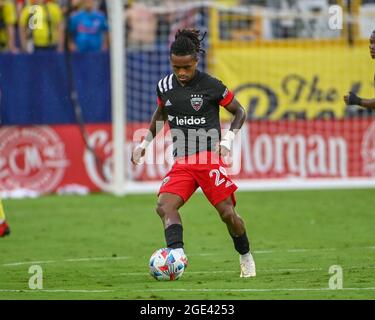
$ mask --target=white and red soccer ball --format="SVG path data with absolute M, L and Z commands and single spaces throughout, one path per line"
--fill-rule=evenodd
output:
M 157 250 L 151 255 L 149 264 L 150 272 L 151 276 L 157 280 L 162 281 L 166 281 L 178 280 L 182 275 L 186 267 L 187 263 L 187 259 L 185 255 L 180 253 L 178 250 L 169 248 L 162 248 Z

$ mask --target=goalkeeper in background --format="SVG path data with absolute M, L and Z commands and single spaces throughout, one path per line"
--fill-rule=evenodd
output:
M 226 174 L 225 165 L 219 157 L 229 154 L 235 134 L 241 127 L 245 120 L 246 116 L 244 109 L 235 98 L 233 93 L 219 80 L 197 69 L 200 53 L 205 51 L 201 48 L 201 40 L 199 30 L 184 29 L 177 32 L 170 51 L 170 60 L 173 73 L 161 79 L 156 87 L 158 106 L 151 121 L 149 133 L 145 140 L 133 150 L 132 159 L 133 164 L 139 164 L 145 153 L 146 148 L 157 134 L 156 121 L 168 122 L 172 134 L 175 162 L 171 170 L 164 179 L 158 194 L 158 202 L 156 210 L 163 222 L 166 242 L 168 247 L 179 251 L 187 262 L 184 252 L 183 231 L 181 218 L 178 210 L 186 203 L 199 186 L 201 187 L 206 197 L 218 212 L 222 220 L 226 225 L 236 250 L 240 255 L 240 277 L 254 277 L 256 273 L 254 260 L 250 252 L 250 246 L 243 219 L 238 215 L 235 209 L 236 202 L 234 193 L 238 188 Z M 222 138 L 219 116 L 220 105 L 233 115 L 230 130 Z
M 347 105 L 356 105 L 369 109 L 375 110 L 375 98 L 373 99 L 365 99 L 358 97 L 355 93 L 351 92 L 349 94 L 344 96 L 344 100 Z M 371 35 L 369 40 L 370 44 L 369 46 L 370 52 L 372 59 L 375 59 L 375 30 L 374 30 Z
M 0 237 L 3 237 L 10 234 L 10 229 L 6 221 L 4 212 L 1 199 L 0 200 Z

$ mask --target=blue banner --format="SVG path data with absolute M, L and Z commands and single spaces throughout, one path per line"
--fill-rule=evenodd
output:
M 66 58 L 64 54 L 46 52 L 29 55 L 19 54 L 0 54 L 0 88 L 1 92 L 0 105 L 1 125 L 50 124 L 56 124 L 75 123 L 74 109 L 69 98 L 69 89 L 67 78 Z M 88 122 L 110 122 L 110 97 L 109 64 L 108 54 L 76 54 L 72 56 L 73 73 L 84 120 Z
M 0 54 L 0 125 L 58 124 L 76 124 L 74 109 L 69 97 L 70 97 L 66 59 L 64 54 L 52 52 L 43 52 L 31 54 Z M 126 86 L 127 120 L 131 122 L 140 122 L 149 121 L 156 107 L 156 85 L 161 78 L 171 73 L 169 61 L 169 52 L 166 44 L 160 44 L 147 50 L 132 50 L 127 53 L 126 67 Z M 111 102 L 110 69 L 109 55 L 105 53 L 76 53 L 71 56 L 73 77 L 84 122 L 89 123 L 106 123 L 111 121 Z M 201 70 L 205 70 L 205 58 L 200 61 Z

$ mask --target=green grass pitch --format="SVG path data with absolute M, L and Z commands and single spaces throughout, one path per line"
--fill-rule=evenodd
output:
M 156 195 L 130 195 L 125 197 L 97 194 L 84 197 L 68 196 L 50 196 L 37 199 L 17 200 L 5 200 L 4 204 L 12 231 L 11 236 L 0 239 L 0 299 L 221 299 L 375 299 L 375 189 L 357 189 L 351 190 L 289 191 L 271 192 L 237 192 L 237 211 L 245 219 L 248 233 L 257 266 L 257 278 L 240 279 L 238 257 L 224 224 L 202 194 L 195 194 L 181 211 L 184 228 L 185 250 L 189 259 L 189 266 L 179 281 L 157 282 L 148 273 L 148 260 L 153 251 L 165 245 L 162 225 L 155 211 Z M 43 273 L 43 290 L 33 290 L 29 288 L 29 278 L 33 275 L 28 273 L 30 265 L 41 265 Z M 328 273 L 332 265 L 341 266 L 343 273 L 343 289 L 329 289 L 330 277 L 338 275 Z

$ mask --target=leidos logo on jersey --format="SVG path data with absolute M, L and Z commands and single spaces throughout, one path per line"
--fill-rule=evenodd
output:
M 175 116 L 176 122 L 176 124 L 180 126 L 185 125 L 199 125 L 206 124 L 206 118 L 204 117 L 196 118 L 192 116 L 190 117 L 184 116 L 183 118 Z M 169 120 L 171 121 L 175 118 L 169 117 Z

